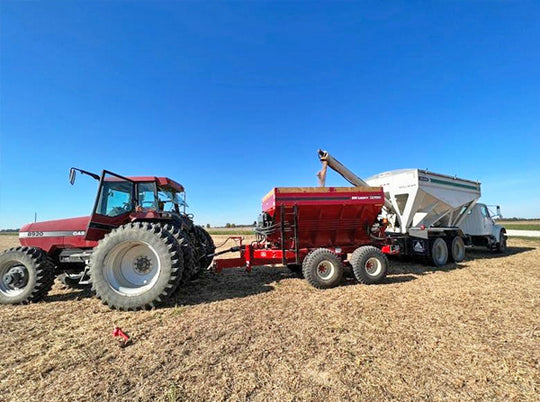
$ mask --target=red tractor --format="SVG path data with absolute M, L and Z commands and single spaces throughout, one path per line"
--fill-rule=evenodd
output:
M 126 177 L 104 170 L 101 176 L 73 167 L 70 171 L 70 183 L 74 184 L 77 171 L 90 176 L 99 181 L 99 187 L 93 211 L 91 216 L 33 223 L 22 226 L 19 235 L 22 247 L 9 249 L 0 254 L 0 304 L 18 304 L 38 301 L 47 294 L 57 275 L 66 284 L 73 287 L 91 286 L 97 297 L 112 308 L 130 310 L 154 307 L 172 294 L 181 282 L 191 279 L 210 265 L 215 248 L 212 238 L 202 227 L 194 225 L 192 215 L 186 214 L 185 191 L 182 185 L 166 177 Z

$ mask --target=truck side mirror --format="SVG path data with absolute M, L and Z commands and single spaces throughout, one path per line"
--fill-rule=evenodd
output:
M 69 177 L 69 181 L 72 186 L 75 182 L 76 178 L 76 170 L 74 168 L 70 168 Z
M 496 208 L 498 218 L 500 219 L 504 219 L 503 218 L 500 207 L 498 204 Z

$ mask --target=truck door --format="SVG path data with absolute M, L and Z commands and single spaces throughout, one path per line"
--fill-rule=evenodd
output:
M 96 241 L 102 239 L 105 235 L 113 229 L 129 222 L 129 214 L 133 212 L 136 204 L 135 183 L 131 180 L 108 171 L 103 171 L 93 212 L 90 218 L 86 233 L 86 240 Z
M 481 204 L 480 206 L 480 210 L 482 218 L 481 217 L 482 223 L 482 234 L 485 235 L 490 235 L 492 232 L 493 225 L 494 223 L 490 216 L 487 206 L 485 204 Z

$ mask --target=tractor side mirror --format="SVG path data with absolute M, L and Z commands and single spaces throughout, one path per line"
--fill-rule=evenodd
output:
M 69 177 L 69 181 L 72 186 L 75 182 L 76 178 L 76 170 L 74 168 L 70 168 Z

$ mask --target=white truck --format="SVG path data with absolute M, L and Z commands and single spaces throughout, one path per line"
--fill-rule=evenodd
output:
M 490 206 L 482 203 L 476 203 L 473 208 L 469 211 L 464 219 L 459 226 L 466 235 L 467 239 L 466 244 L 472 246 L 484 246 L 492 251 L 502 253 L 506 252 L 507 246 L 507 238 L 506 229 L 502 226 L 497 224 L 495 220 L 502 217 L 499 205 Z M 489 207 L 494 207 L 496 211 L 495 214 Z
M 449 260 L 459 262 L 465 258 L 465 245 L 485 245 L 495 250 L 504 251 L 506 247 L 506 237 L 504 229 L 494 224 L 492 219 L 474 220 L 479 210 L 481 215 L 485 212 L 481 204 L 476 204 L 481 194 L 480 183 L 418 169 L 402 169 L 377 174 L 364 181 L 325 151 L 319 150 L 319 158 L 322 164 L 322 168 L 318 175 L 322 187 L 325 183 L 327 165 L 340 174 L 353 185 L 362 186 L 383 187 L 385 195 L 385 204 L 380 215 L 386 226 L 387 253 L 426 257 L 436 266 L 444 266 Z

